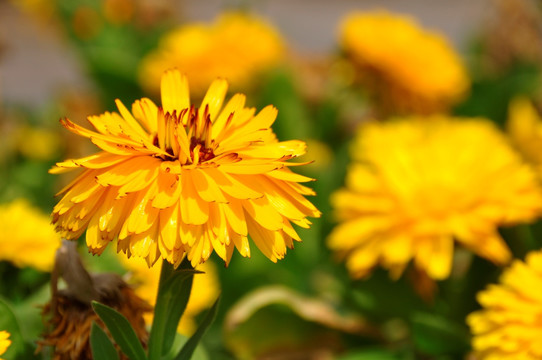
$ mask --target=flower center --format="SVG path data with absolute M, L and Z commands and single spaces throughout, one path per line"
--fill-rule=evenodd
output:
M 194 159 L 196 154 L 194 153 L 197 152 L 198 154 L 199 162 L 203 162 L 211 159 L 215 157 L 213 150 L 213 149 L 205 147 L 205 141 L 194 137 L 192 137 L 190 141 L 190 151 L 193 159 Z
M 181 164 L 198 164 L 209 160 L 215 157 L 214 150 L 214 142 L 211 138 L 211 131 L 212 123 L 209 114 L 208 106 L 203 110 L 193 107 L 177 111 L 163 113 L 161 108 L 158 119 L 158 131 L 152 138 L 153 145 L 163 150 L 166 154 L 157 155 L 164 160 L 180 160 Z

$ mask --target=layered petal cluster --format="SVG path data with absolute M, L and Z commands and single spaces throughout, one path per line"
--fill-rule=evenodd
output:
M 0 331 L 0 355 L 2 355 L 6 352 L 8 348 L 11 344 L 11 340 L 9 340 L 10 335 L 11 334 L 6 331 Z M 4 360 L 2 359 L 0 358 L 0 360 Z
M 86 130 L 65 118 L 61 123 L 68 129 L 91 140 L 102 151 L 88 157 L 60 162 L 50 172 L 57 173 L 83 168 L 83 172 L 59 193 L 64 195 L 53 210 L 53 222 L 62 236 L 68 239 L 77 239 L 87 228 L 86 237 L 89 250 L 98 255 L 112 241 L 118 238 L 117 249 L 130 256 L 143 257 L 151 265 L 160 257 L 178 265 L 186 253 L 194 266 L 207 260 L 214 250 L 228 264 L 236 247 L 243 256 L 250 256 L 249 234 L 259 249 L 274 262 L 284 257 L 287 248 L 300 239 L 291 224 L 309 228 L 308 216 L 318 217 L 320 213 L 303 195 L 314 195 L 312 190 L 300 183 L 313 180 L 294 173 L 288 167 L 299 164 L 286 161 L 305 153 L 305 143 L 297 140 L 278 142 L 271 128 L 278 111 L 270 105 L 255 115 L 255 108 L 245 108 L 245 95 L 237 94 L 226 103 L 227 81 L 218 79 L 212 83 L 199 108 L 190 105 L 187 79 L 176 70 L 164 73 L 161 86 L 162 108 L 145 98 L 134 102 L 131 113 L 121 102 L 117 101 L 119 113 L 113 112 L 87 118 L 97 131 Z
M 0 260 L 8 261 L 19 267 L 32 267 L 41 271 L 51 271 L 53 267 L 56 250 L 60 247 L 61 241 L 60 236 L 55 232 L 54 228 L 50 223 L 49 217 L 33 206 L 27 200 L 19 199 L 8 203 L 0 205 Z
M 176 67 L 186 74 L 191 84 L 192 91 L 198 95 L 204 93 L 208 84 L 218 76 L 226 78 L 233 88 L 239 89 L 248 87 L 259 72 L 264 71 L 278 64 L 283 58 L 285 51 L 284 41 L 276 29 L 258 17 L 244 13 L 231 12 L 222 14 L 212 24 L 194 23 L 184 25 L 164 35 L 157 48 L 143 59 L 140 69 L 140 84 L 150 92 L 157 92 L 159 85 L 157 81 L 164 70 Z
M 519 97 L 514 99 L 510 104 L 509 109 L 509 115 L 507 125 L 508 132 L 513 143 L 529 162 L 531 162 L 541 176 L 542 174 L 542 153 L 540 150 L 542 147 L 542 118 L 533 104 L 526 98 Z
M 423 29 L 415 20 L 408 17 L 389 13 L 385 11 L 363 13 L 359 12 L 348 15 L 342 22 L 340 28 L 340 41 L 342 49 L 359 67 L 363 79 L 374 93 L 379 101 L 384 102 L 396 112 L 421 112 L 426 113 L 443 110 L 460 98 L 469 87 L 469 79 L 460 59 L 446 39 L 440 34 Z
M 194 276 L 189 300 L 177 329 L 179 333 L 189 337 L 196 329 L 195 317 L 204 310 L 210 308 L 219 295 L 220 287 L 216 267 L 212 261 L 208 261 L 198 266 L 197 270 L 204 272 Z M 153 306 L 155 305 L 160 276 L 161 266 L 157 265 L 149 268 L 143 259 L 127 259 L 122 255 L 121 262 L 125 268 L 129 271 L 130 277 L 130 281 L 134 286 L 136 295 L 137 295 Z M 144 314 L 145 322 L 150 325 L 153 319 L 153 313 L 149 312 Z
M 491 284 L 477 295 L 478 302 L 482 305 L 482 309 L 472 313 L 466 319 L 473 335 L 472 344 L 476 358 L 482 360 L 514 360 L 518 359 L 535 360 L 542 358 L 542 302 L 542 252 L 536 251 L 528 254 L 525 261 L 515 260 L 510 267 L 503 272 L 498 284 Z
M 369 123 L 361 127 L 352 148 L 353 163 L 349 167 L 345 187 L 333 194 L 331 200 L 339 222 L 330 235 L 328 243 L 331 248 L 346 257 L 346 265 L 354 277 L 362 277 L 378 264 L 392 271 L 392 275 L 400 275 L 407 264 L 412 260 L 418 269 L 426 272 L 432 279 L 445 279 L 450 273 L 455 241 L 479 255 L 501 265 L 509 261 L 511 253 L 496 229 L 500 226 L 531 221 L 541 213 L 542 197 L 534 172 L 509 145 L 504 135 L 491 122 L 481 119 L 455 118 L 433 116 L 402 119 L 385 123 Z

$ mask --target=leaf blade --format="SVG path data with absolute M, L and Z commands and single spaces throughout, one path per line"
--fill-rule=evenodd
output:
M 128 356 L 132 360 L 147 360 L 147 357 L 143 348 L 134 330 L 129 322 L 122 314 L 106 305 L 93 301 L 92 306 L 94 310 L 107 327 L 116 343 L 120 347 L 122 352 Z
M 207 330 L 214 320 L 216 316 L 218 307 L 220 296 L 206 314 L 203 320 L 196 331 L 188 340 L 174 360 L 190 360 L 199 342 Z
M 93 322 L 91 330 L 90 339 L 90 343 L 93 359 L 106 359 L 117 360 L 119 359 L 118 354 L 114 346 L 109 338 L 103 329 L 94 322 Z

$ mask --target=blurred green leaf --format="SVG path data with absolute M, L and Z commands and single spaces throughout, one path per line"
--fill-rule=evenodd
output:
M 279 139 L 283 140 L 298 139 L 306 140 L 313 137 L 312 129 L 313 125 L 311 122 L 307 108 L 297 91 L 292 76 L 288 72 L 283 69 L 279 69 L 269 74 L 265 86 L 262 90 L 262 99 L 259 108 L 271 104 L 279 110 L 277 119 L 273 125 L 273 129 Z
M 20 331 L 20 328 L 14 314 L 8 304 L 2 300 L 0 300 L 0 330 L 4 330 L 10 333 L 10 339 L 12 342 L 5 356 L 8 357 L 10 356 L 14 358 L 20 353 L 24 350 L 24 341 Z
M 217 298 L 217 299 L 213 305 L 208 311 L 205 316 L 203 320 L 196 331 L 188 340 L 179 353 L 175 358 L 175 360 L 188 360 L 192 359 L 192 356 L 202 337 L 205 333 L 211 324 L 215 319 L 218 308 L 219 300 L 221 298 Z
M 6 359 L 11 359 L 15 360 L 22 359 L 33 359 L 37 356 L 33 355 L 34 350 L 32 346 L 26 344 L 22 335 L 19 324 L 10 306 L 0 298 L 0 331 L 4 330 L 10 333 L 9 341 L 11 339 L 11 344 L 5 354 L 1 355 Z
M 117 360 L 119 359 L 118 354 L 114 346 L 109 338 L 105 332 L 94 321 L 91 330 L 90 338 L 90 342 L 92 353 L 93 359 L 100 359 Z
M 163 357 L 166 359 L 174 359 L 175 357 L 181 350 L 188 340 L 186 336 L 176 333 L 174 343 L 169 353 Z M 192 356 L 191 360 L 209 360 L 209 356 L 207 352 L 200 343 L 196 348 Z M 215 360 L 215 358 L 213 355 L 213 360 Z
M 461 104 L 457 106 L 454 112 L 456 115 L 463 116 L 475 117 L 479 116 L 488 118 L 502 126 L 506 123 L 509 103 L 516 95 L 533 95 L 540 83 L 540 71 L 538 67 L 526 64 L 517 64 L 508 71 L 499 76 L 485 77 L 474 80 L 472 84 L 470 96 Z
M 146 360 L 147 358 L 144 350 L 134 330 L 129 322 L 122 314 L 106 305 L 93 301 L 92 305 L 95 312 L 106 325 L 116 343 L 127 356 L 132 360 Z
M 363 350 L 358 350 L 349 352 L 346 354 L 337 358 L 337 360 L 403 360 L 407 358 L 404 354 L 400 355 L 393 351 L 385 349 L 367 349 Z
M 462 354 L 466 352 L 470 347 L 468 334 L 466 327 L 462 327 L 448 319 L 437 315 L 426 313 L 415 313 L 412 317 L 412 335 L 417 348 L 424 353 L 431 355 Z

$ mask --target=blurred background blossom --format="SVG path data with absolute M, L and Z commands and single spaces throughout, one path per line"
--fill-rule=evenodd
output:
M 247 94 L 248 105 L 259 109 L 272 103 L 279 111 L 273 130 L 280 140 L 300 139 L 307 143 L 307 153 L 294 161 L 309 163 L 294 170 L 317 180 L 307 184 L 317 195 L 309 199 L 324 214 L 307 229 L 297 228 L 302 241 L 276 265 L 256 250 L 248 260 L 236 254 L 228 267 L 207 263 L 195 277 L 192 300 L 179 328 L 179 340 L 193 331 L 219 292 L 222 299 L 217 318 L 195 355 L 196 359 L 472 359 L 539 358 L 537 310 L 527 305 L 539 301 L 542 232 L 540 190 L 542 158 L 542 7 L 537 0 L 493 0 L 438 2 L 427 0 L 255 1 L 45 0 L 2 0 L 0 4 L 0 328 L 0 349 L 6 359 L 51 359 L 51 348 L 35 354 L 36 342 L 45 331 L 39 308 L 51 300 L 50 276 L 60 239 L 53 229 L 48 215 L 58 199 L 53 196 L 71 180 L 68 176 L 54 177 L 46 171 L 59 160 L 87 156 L 97 149 L 57 124 L 64 116 L 85 127 L 87 116 L 115 110 L 115 98 L 129 104 L 143 96 L 158 102 L 160 75 L 173 66 L 187 74 L 195 104 L 216 76 L 227 78 L 231 85 L 229 96 L 239 92 Z M 115 249 L 93 257 L 80 240 L 79 249 L 84 266 L 93 274 L 112 273 L 122 277 L 143 300 L 153 305 L 159 269 L 114 255 Z M 213 254 L 213 263 L 224 264 Z

